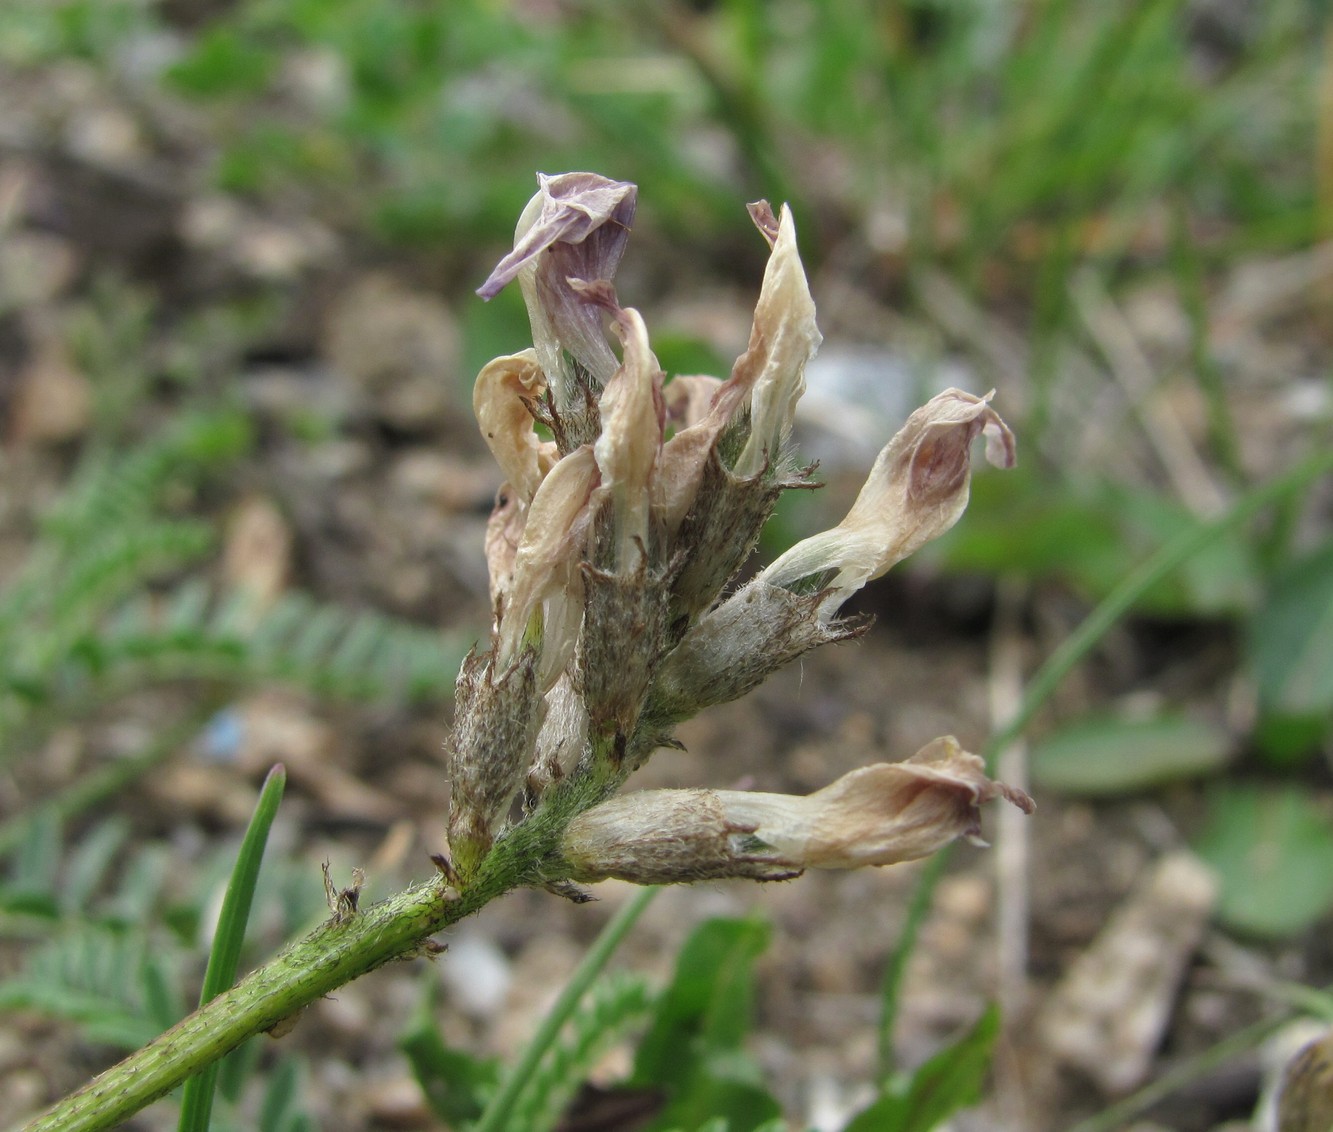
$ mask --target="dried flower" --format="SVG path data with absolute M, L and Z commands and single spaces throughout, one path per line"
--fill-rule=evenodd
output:
M 1014 464 L 1014 440 L 1007 426 L 989 405 L 993 392 L 980 398 L 951 387 L 917 410 L 878 456 L 866 482 L 848 514 L 839 525 L 795 545 L 759 574 L 766 584 L 788 588 L 813 578 L 826 593 L 820 616 L 829 620 L 852 594 L 924 544 L 947 531 L 966 508 L 970 478 L 970 445 L 977 435 L 986 434 L 986 459 L 1000 468 Z
M 483 367 L 473 397 L 479 426 L 506 478 L 485 533 L 495 619 L 490 651 L 468 657 L 457 685 L 449 832 L 459 886 L 468 886 L 511 819 L 549 829 L 548 848 L 534 882 L 557 884 L 563 876 L 675 880 L 712 876 L 787 877 L 808 867 L 837 868 L 910 859 L 977 830 L 977 806 L 998 795 L 1029 808 L 1027 796 L 987 780 L 976 757 L 941 739 L 905 763 L 867 767 L 806 798 L 723 791 L 657 791 L 604 800 L 659 747 L 675 745 L 671 728 L 711 704 L 735 698 L 811 648 L 859 635 L 867 622 L 835 617 L 845 597 L 956 520 L 967 499 L 970 441 L 985 433 L 992 462 L 1012 464 L 1013 439 L 986 399 L 950 390 L 917 412 L 881 454 L 857 502 L 839 526 L 797 546 L 729 597 L 719 598 L 744 564 L 783 489 L 807 485 L 784 452 L 808 362 L 821 339 L 789 209 L 753 204 L 749 213 L 771 249 L 748 345 L 726 380 L 692 375 L 665 382 L 639 312 L 619 304 L 612 281 L 635 212 L 635 186 L 578 173 L 544 177 L 519 222 L 514 247 L 480 290 L 486 298 L 517 278 L 528 306 L 535 344 Z M 624 347 L 618 361 L 602 329 L 607 320 Z M 521 790 L 523 817 L 510 814 Z
M 615 531 L 615 568 L 622 573 L 636 568 L 647 553 L 650 485 L 662 444 L 666 410 L 662 395 L 662 373 L 649 346 L 647 331 L 637 310 L 619 308 L 611 295 L 608 304 L 614 315 L 615 326 L 624 346 L 624 361 L 608 382 L 599 403 L 602 431 L 594 446 L 603 491 L 609 492 L 613 503 Z
M 554 464 L 557 455 L 554 444 L 541 442 L 534 430 L 531 407 L 546 390 L 546 377 L 538 363 L 536 350 L 528 349 L 518 354 L 496 358 L 480 370 L 474 387 L 473 408 L 481 433 L 513 491 L 517 492 L 523 508 L 531 501 L 542 479 Z
M 905 762 L 877 764 L 852 771 L 829 786 L 805 797 L 755 792 L 699 790 L 655 790 L 626 794 L 586 811 L 569 823 L 561 849 L 575 880 L 592 881 L 613 877 L 641 883 L 665 883 L 717 877 L 787 878 L 808 868 L 841 869 L 898 863 L 927 855 L 960 837 L 979 837 L 979 805 L 1001 796 L 1029 813 L 1035 807 L 1027 794 L 987 778 L 981 758 L 962 750 L 953 737 L 938 738 Z
M 699 411 L 700 378 L 676 379 L 667 389 L 682 381 L 691 383 L 684 392 L 686 425 L 665 446 L 656 504 L 668 531 L 675 532 L 697 494 L 711 452 L 715 451 L 721 433 L 748 409 L 750 434 L 731 471 L 738 477 L 752 477 L 773 464 L 789 434 L 796 405 L 805 389 L 804 368 L 823 340 L 815 322 L 815 309 L 797 247 L 795 229 L 789 208 L 783 207 L 780 221 L 774 219 L 770 204 L 764 201 L 749 205 L 751 217 L 770 244 L 771 251 L 745 352 L 736 360 L 729 379 L 715 385 L 707 413 Z
M 522 643 L 535 631 L 540 634 L 542 655 L 539 684 L 544 691 L 553 683 L 574 649 L 578 623 L 582 615 L 581 563 L 584 531 L 591 517 L 593 490 L 598 481 L 598 471 L 592 450 L 584 446 L 559 461 L 539 486 L 531 504 L 515 554 L 507 606 L 501 610 L 495 664 L 502 672 L 513 662 Z M 543 606 L 541 626 L 533 627 L 532 618 L 539 605 Z
M 790 432 L 797 403 L 805 391 L 804 370 L 823 340 L 815 321 L 815 308 L 796 245 L 795 229 L 789 208 L 784 205 L 777 223 L 767 201 L 749 205 L 752 219 L 769 240 L 772 250 L 754 317 L 749 347 L 737 362 L 728 385 L 750 389 L 750 435 L 733 471 L 740 476 L 754 475 L 777 457 Z M 719 396 L 725 402 L 726 391 Z
M 637 187 L 589 173 L 569 173 L 553 176 L 538 173 L 539 191 L 529 202 L 517 224 L 514 250 L 503 258 L 478 292 L 485 300 L 493 297 L 509 282 L 518 277 L 527 304 L 537 353 L 548 378 L 552 379 L 562 405 L 569 404 L 574 388 L 560 351 L 565 349 L 600 384 L 607 382 L 617 363 L 602 331 L 600 312 L 584 303 L 569 281 L 588 283 L 612 280 L 628 239 L 636 207 Z

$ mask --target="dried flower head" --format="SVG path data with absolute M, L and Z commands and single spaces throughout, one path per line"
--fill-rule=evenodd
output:
M 636 188 L 592 173 L 539 176 L 539 189 L 519 220 L 514 247 L 479 291 L 486 298 L 516 278 L 527 302 L 534 346 L 484 366 L 473 394 L 478 424 L 506 479 L 487 529 L 486 548 L 495 618 L 488 650 L 470 656 L 459 676 L 451 764 L 450 840 L 460 885 L 472 882 L 496 839 L 515 822 L 550 834 L 535 880 L 549 883 L 614 875 L 648 881 L 739 875 L 763 878 L 911 859 L 977 830 L 977 806 L 998 796 L 1030 809 L 1027 796 L 986 779 L 980 760 L 942 738 L 906 762 L 866 767 L 805 798 L 727 791 L 661 791 L 611 798 L 627 775 L 658 748 L 673 745 L 672 727 L 707 706 L 740 696 L 801 653 L 863 632 L 865 623 L 836 617 L 846 597 L 957 520 L 967 501 L 971 442 L 984 434 L 992 463 L 1013 464 L 1013 438 L 986 398 L 950 389 L 916 412 L 881 454 L 843 523 L 794 547 L 748 583 L 726 596 L 783 489 L 808 486 L 786 448 L 806 369 L 821 340 L 790 210 L 758 202 L 749 213 L 771 250 L 747 347 L 725 381 L 693 374 L 666 381 L 639 312 L 620 305 L 612 281 L 634 217 Z M 608 327 L 622 345 L 618 359 L 605 331 Z
M 950 387 L 912 414 L 901 430 L 880 453 L 851 510 L 836 527 L 798 543 L 763 571 L 761 578 L 770 585 L 786 588 L 816 577 L 827 594 L 820 613 L 827 621 L 853 593 L 925 544 L 951 528 L 966 507 L 969 492 L 971 443 L 978 435 L 986 435 L 986 458 L 997 467 L 1013 467 L 1015 456 L 1013 435 L 989 404 L 994 391 L 981 398 Z
M 951 735 L 933 741 L 907 761 L 861 767 L 809 796 L 718 790 L 650 790 L 618 796 L 577 816 L 568 826 L 561 847 L 575 880 L 594 881 L 610 877 L 655 884 L 724 877 L 788 878 L 808 869 L 843 869 L 892 864 L 924 857 L 960 837 L 980 837 L 978 805 L 1001 796 L 1029 813 L 1034 806 L 1027 794 L 986 778 L 981 758 L 963 751 Z
M 606 382 L 615 368 L 615 357 L 602 332 L 600 315 L 582 301 L 575 284 L 612 280 L 632 228 L 637 198 L 637 186 L 587 173 L 569 173 L 556 176 L 538 175 L 539 191 L 529 202 L 518 221 L 513 252 L 503 258 L 477 293 L 491 299 L 509 282 L 518 278 L 528 308 L 536 350 L 563 406 L 572 391 L 570 369 L 561 355 L 566 350 L 600 385 Z

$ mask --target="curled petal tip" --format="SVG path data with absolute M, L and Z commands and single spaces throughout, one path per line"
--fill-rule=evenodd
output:
M 755 226 L 765 238 L 771 249 L 777 241 L 780 227 L 780 222 L 768 200 L 761 200 L 747 204 L 747 210 Z

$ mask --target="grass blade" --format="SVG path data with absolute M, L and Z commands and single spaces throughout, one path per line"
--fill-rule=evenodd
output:
M 242 945 L 267 838 L 285 787 L 285 767 L 278 763 L 268 774 L 242 843 L 224 899 L 213 941 L 200 998 L 201 1007 L 235 982 Z M 215 1061 L 185 1083 L 178 1132 L 207 1132 L 210 1123 L 213 1097 L 219 1066 Z
M 508 1074 L 480 1120 L 474 1127 L 473 1132 L 499 1132 L 504 1129 L 515 1106 L 542 1059 L 555 1042 L 562 1028 L 626 935 L 657 894 L 658 888 L 646 888 L 634 895 L 607 924 L 564 988 L 521 1057 Z

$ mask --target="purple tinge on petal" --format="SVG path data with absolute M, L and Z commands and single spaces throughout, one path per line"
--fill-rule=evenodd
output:
M 908 454 L 910 472 L 908 490 L 909 498 L 918 505 L 930 500 L 943 499 L 965 488 L 970 472 L 969 452 L 972 441 L 982 434 L 986 435 L 986 457 L 995 467 L 1008 468 L 1015 464 L 1015 447 L 1012 432 L 989 404 L 993 391 L 980 398 L 951 389 L 932 400 L 929 407 L 936 407 L 935 418 L 924 423 Z
M 780 227 L 780 220 L 774 213 L 770 202 L 765 199 L 747 204 L 747 211 L 756 227 L 764 237 L 772 250 L 778 238 Z
M 558 244 L 585 245 L 582 255 L 562 257 L 563 277 L 573 276 L 588 281 L 612 278 L 624 249 L 635 212 L 637 189 L 632 183 L 611 180 L 592 173 L 570 173 L 553 176 L 538 173 L 540 209 L 528 230 L 517 233 L 514 249 L 503 258 L 477 293 L 486 300 L 492 298 L 545 250 Z

